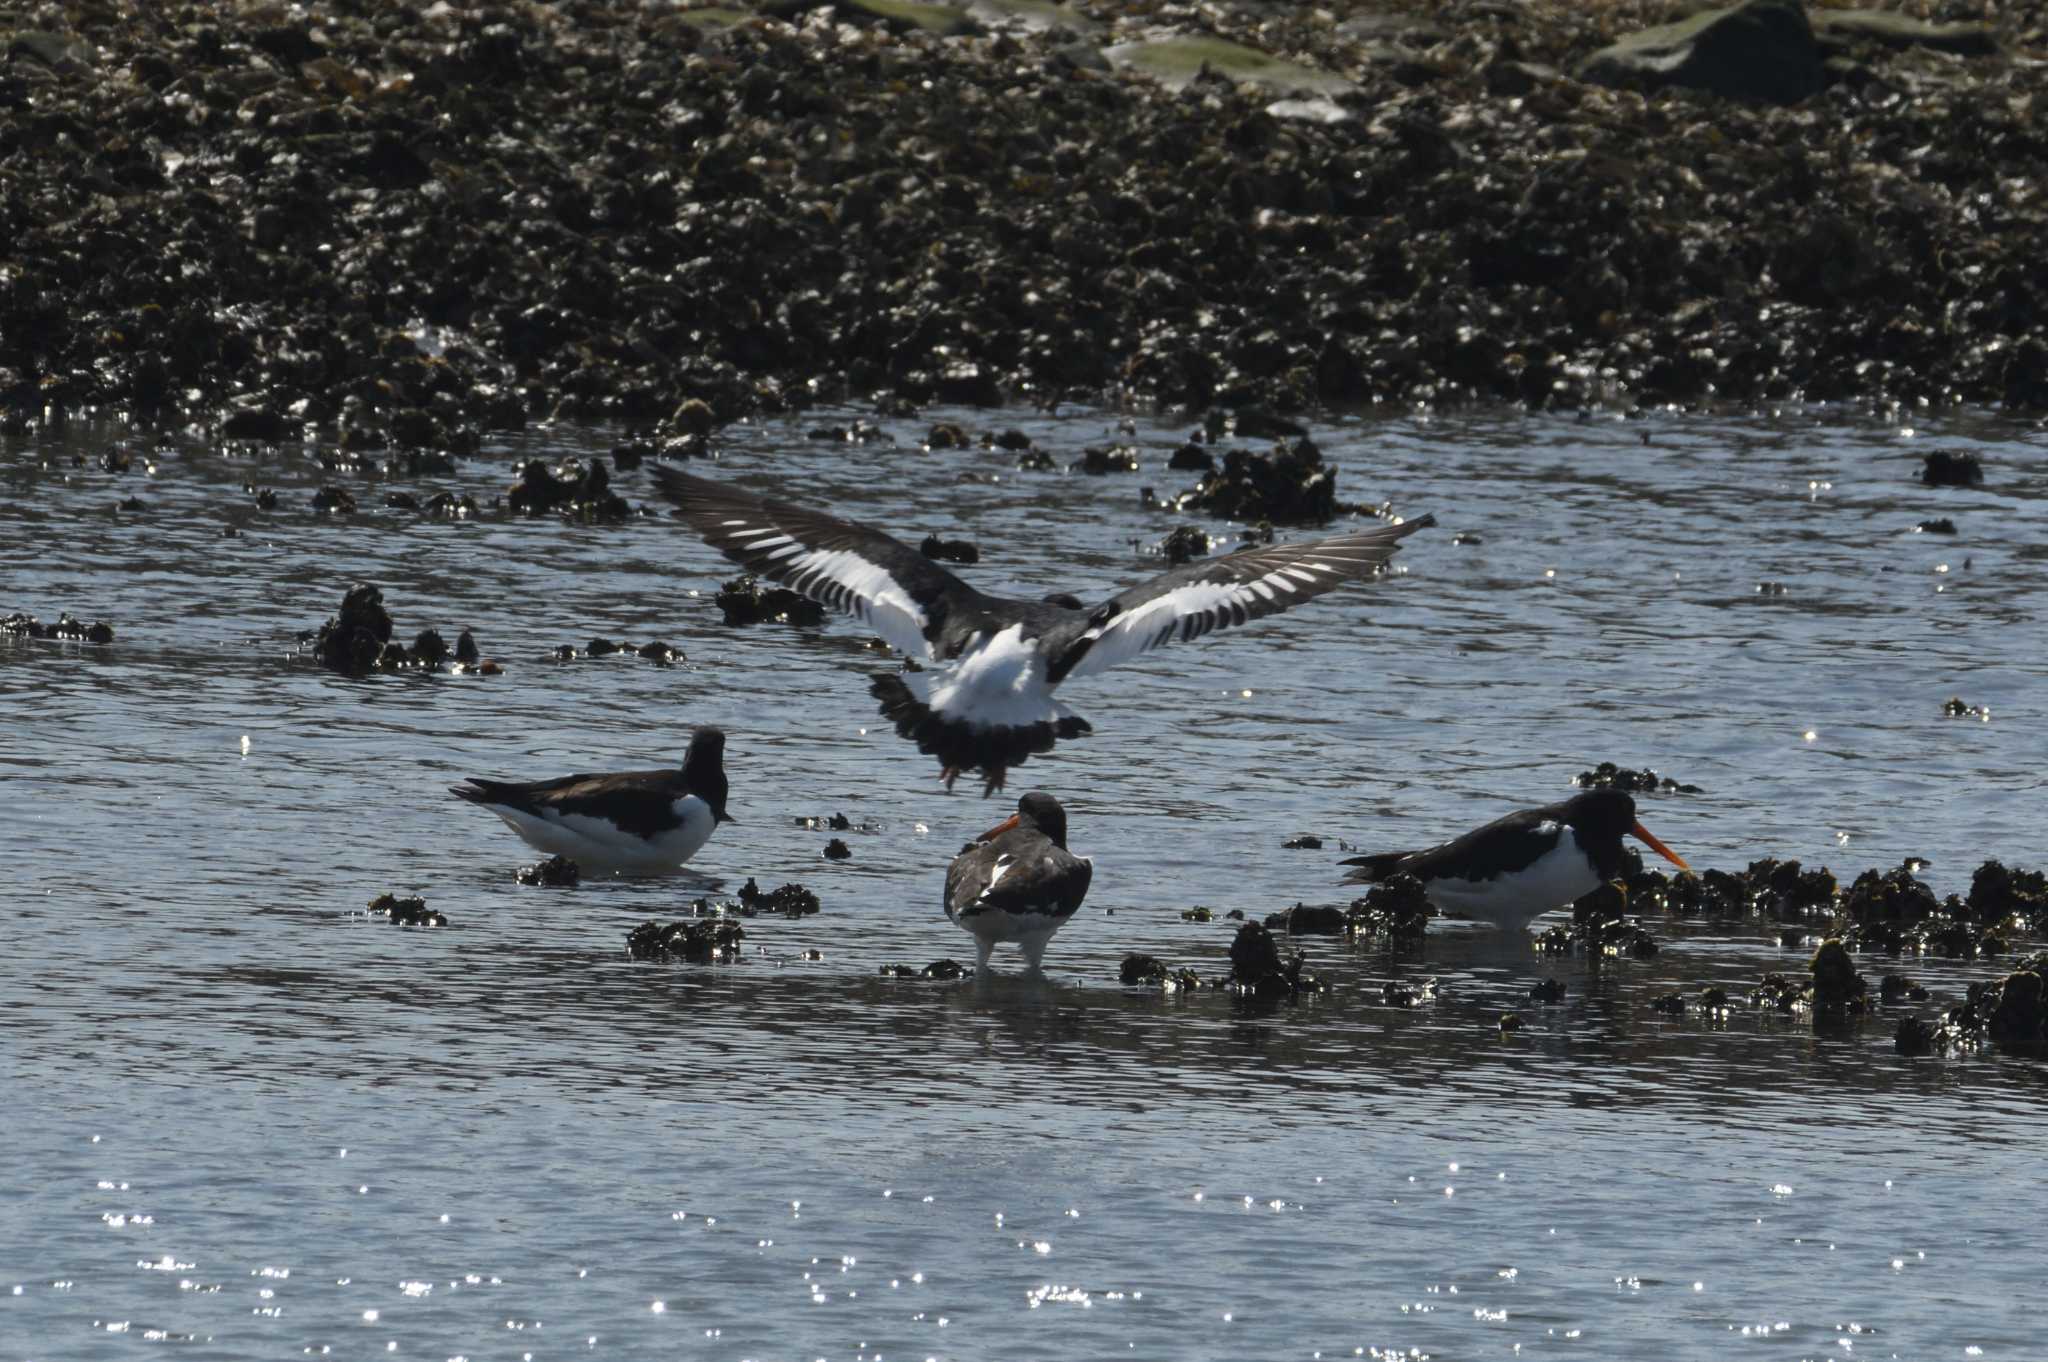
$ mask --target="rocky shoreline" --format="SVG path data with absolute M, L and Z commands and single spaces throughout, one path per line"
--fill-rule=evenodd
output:
M 1539 407 L 1786 400 L 2048 405 L 2048 215 L 2039 196 L 2048 147 L 2033 110 L 2048 83 L 2039 5 L 2004 6 L 1995 25 L 1919 26 L 1943 7 L 1874 16 L 1756 0 L 1715 28 L 1636 35 L 1674 13 L 1649 4 L 1296 5 L 772 0 L 743 11 L 613 3 L 140 5 L 63 0 L 22 9 L 0 39 L 0 409 L 15 427 L 109 409 L 261 442 L 320 435 L 359 448 L 474 449 L 483 432 L 558 413 L 702 433 L 721 420 L 823 400 L 984 404 L 1119 400 L 1197 409 L 1509 401 Z

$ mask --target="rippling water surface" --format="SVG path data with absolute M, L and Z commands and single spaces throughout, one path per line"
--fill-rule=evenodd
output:
M 1116 965 L 1132 949 L 1221 974 L 1235 910 L 1342 901 L 1337 848 L 1420 844 L 1568 791 L 1572 775 L 1605 758 L 1702 786 L 1644 800 L 1644 822 L 1699 867 L 1790 855 L 1849 874 L 1923 855 L 1937 892 L 1961 891 L 1983 858 L 2041 865 L 2048 493 L 2039 431 L 1991 422 L 1922 429 L 1811 414 L 1764 419 L 1351 421 L 1315 430 L 1347 496 L 1439 517 L 1387 577 L 1243 632 L 1166 650 L 1062 693 L 1096 730 L 1014 775 L 1063 799 L 1096 889 L 1048 954 L 1049 976 L 950 983 L 879 978 L 880 966 L 972 954 L 938 909 L 947 856 L 1009 807 L 938 788 L 935 765 L 877 725 L 863 676 L 882 663 L 857 626 L 724 628 L 709 595 L 732 570 L 665 515 L 603 529 L 485 514 L 453 525 L 382 507 L 382 484 L 320 468 L 318 447 L 240 457 L 103 430 L 0 438 L 0 609 L 110 620 L 111 646 L 0 639 L 0 781 L 12 937 L 0 976 L 0 1345 L 6 1358 L 697 1357 L 720 1359 L 2040 1357 L 2043 1069 L 1994 1054 L 1902 1060 L 1886 1016 L 1835 1028 L 1751 1012 L 1664 1019 L 1649 999 L 1804 966 L 1758 922 L 1650 923 L 1666 950 L 1651 962 L 1544 961 L 1456 928 L 1397 960 L 1317 937 L 1300 943 L 1330 992 L 1289 1006 L 1119 988 Z M 895 529 L 975 540 L 988 590 L 1104 596 L 1162 566 L 1146 550 L 1182 520 L 1140 502 L 1193 481 L 1164 465 L 1186 428 L 1106 414 L 937 413 L 882 425 L 894 445 L 807 439 L 833 412 L 727 431 L 711 473 Z M 493 819 L 444 793 L 451 780 L 667 764 L 703 723 L 727 727 L 735 815 L 692 866 L 711 879 L 521 888 L 510 872 L 535 858 Z M 295 646 L 358 580 L 379 583 L 401 634 L 471 627 L 504 675 L 344 678 L 313 668 Z M 747 878 L 812 886 L 822 914 L 749 923 L 744 961 L 711 968 L 629 962 L 626 930 Z M 920 435 L 946 415 L 977 431 L 1019 426 L 1066 465 L 1108 439 L 1141 446 L 1138 475 L 1022 472 L 999 450 L 925 452 Z M 552 429 L 402 488 L 500 494 L 517 458 L 607 452 L 608 433 Z M 1862 959 L 1868 976 L 1904 967 L 1946 1003 L 1997 964 Z M 1978 452 L 1983 488 L 1927 490 L 1914 479 L 1927 448 Z M 596 636 L 679 646 L 688 664 L 547 656 Z M 383 890 L 423 894 L 450 926 L 399 930 L 362 911 Z M 327 481 L 353 487 L 365 510 L 329 519 L 305 507 Z M 1392 977 L 1441 984 L 1418 1009 L 1381 1005 Z M 821 859 L 830 813 L 852 818 L 851 861 Z M 1990 709 L 1990 722 L 1943 718 L 1951 694 Z M 1526 999 L 1543 974 L 1568 985 L 1561 1006 Z M 110 446 L 144 454 L 125 475 L 99 469 Z

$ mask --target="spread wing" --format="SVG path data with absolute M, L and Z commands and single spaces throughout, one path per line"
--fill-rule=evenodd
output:
M 1217 629 L 1239 626 L 1302 604 L 1346 582 L 1376 575 L 1407 536 L 1435 523 L 1432 515 L 1417 519 L 1303 543 L 1276 544 L 1178 568 L 1119 594 L 1069 627 L 1075 636 L 1061 641 L 1048 675 L 1052 682 L 1101 671 L 1171 641 L 1188 641 Z
M 679 507 L 681 515 L 709 544 L 752 572 L 829 607 L 863 620 L 900 652 L 933 660 L 948 590 L 967 591 L 965 584 L 912 548 L 882 532 L 659 465 L 652 471 L 660 493 Z

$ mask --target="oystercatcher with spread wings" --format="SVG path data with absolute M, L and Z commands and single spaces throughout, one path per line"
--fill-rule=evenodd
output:
M 653 471 L 659 490 L 706 541 L 748 570 L 867 623 L 895 648 L 933 670 L 874 676 L 870 689 L 900 734 L 940 760 L 948 789 L 963 770 L 981 770 L 987 795 L 1002 788 L 1009 768 L 1091 728 L 1051 694 L 1062 682 L 1101 671 L 1169 642 L 1190 640 L 1286 610 L 1383 568 L 1403 538 L 1435 522 L 1429 516 L 1305 542 L 1255 548 L 1174 569 L 1089 608 L 1064 595 L 1035 602 L 987 595 L 881 531 L 666 467 Z

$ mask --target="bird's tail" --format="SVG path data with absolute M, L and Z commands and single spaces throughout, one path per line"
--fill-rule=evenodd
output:
M 1341 864 L 1358 868 L 1347 873 L 1343 880 L 1347 883 L 1380 883 L 1390 878 L 1398 870 L 1399 864 L 1414 853 L 1405 851 L 1373 854 L 1345 859 Z
M 978 724 L 963 718 L 947 716 L 932 708 L 902 674 L 884 672 L 872 677 L 870 689 L 883 715 L 891 721 L 899 735 L 915 742 L 921 752 L 936 757 L 948 768 L 996 773 L 1052 750 L 1058 740 L 1083 736 L 1092 730 L 1086 720 L 1070 713 L 1022 725 Z

